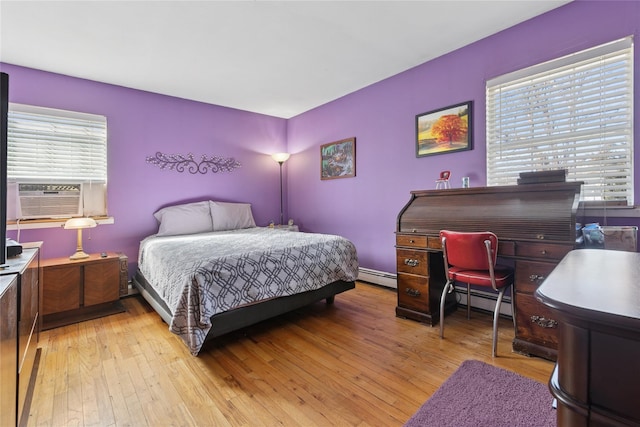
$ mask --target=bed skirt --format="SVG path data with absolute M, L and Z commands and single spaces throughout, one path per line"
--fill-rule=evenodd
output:
M 326 298 L 327 303 L 332 303 L 336 294 L 355 288 L 355 281 L 335 281 L 318 289 L 288 296 L 270 299 L 217 314 L 211 317 L 212 326 L 207 336 L 206 341 L 211 339 L 297 309 L 311 304 Z M 169 308 L 149 284 L 140 271 L 136 271 L 133 283 L 143 297 L 154 309 L 166 323 L 170 324 L 172 314 Z

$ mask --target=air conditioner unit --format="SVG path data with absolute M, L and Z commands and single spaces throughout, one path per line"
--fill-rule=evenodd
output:
M 54 218 L 65 218 L 77 216 L 82 216 L 82 183 L 66 184 L 44 183 L 18 183 L 18 192 L 17 215 L 19 219 Z

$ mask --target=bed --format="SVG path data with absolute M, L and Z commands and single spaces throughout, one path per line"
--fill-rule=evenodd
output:
M 197 355 L 206 341 L 230 332 L 324 299 L 331 304 L 336 294 L 354 288 L 358 272 L 358 261 L 355 246 L 348 239 L 334 235 L 296 232 L 266 227 L 256 227 L 252 219 L 233 225 L 217 226 L 186 234 L 166 233 L 161 223 L 158 233 L 144 239 L 140 245 L 137 270 L 133 282 L 141 294 L 169 326 L 170 330 L 180 336 L 192 354 Z M 210 213 L 216 222 L 215 210 L 211 209 Z M 194 226 L 192 217 L 189 225 Z

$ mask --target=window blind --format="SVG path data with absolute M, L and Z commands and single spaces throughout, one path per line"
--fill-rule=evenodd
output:
M 567 180 L 584 182 L 581 200 L 633 205 L 633 38 L 623 39 L 498 77 L 486 82 L 486 102 L 487 186 L 515 185 L 520 172 L 567 169 Z
M 102 116 L 11 103 L 9 108 L 8 121 L 8 142 L 7 169 L 8 179 L 14 181 L 43 181 L 48 182 L 59 180 L 81 182 L 106 183 L 107 177 L 107 138 L 106 117 Z

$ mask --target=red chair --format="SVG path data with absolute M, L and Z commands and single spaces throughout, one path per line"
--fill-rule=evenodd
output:
M 450 171 L 446 170 L 448 171 L 441 171 L 439 177 L 440 178 L 435 181 L 436 183 L 436 189 L 446 189 L 450 188 L 449 181 L 450 175 L 451 175 Z
M 500 308 L 505 290 L 513 285 L 513 269 L 496 264 L 498 244 L 498 237 L 492 232 L 460 232 L 441 230 L 440 235 L 444 258 L 445 273 L 447 280 L 441 296 L 440 311 L 440 337 L 444 338 L 444 310 L 446 295 L 454 291 L 454 282 L 459 281 L 467 284 L 467 317 L 470 317 L 470 285 L 490 288 L 499 293 L 494 312 L 493 325 L 493 341 L 492 356 L 496 357 L 497 343 L 497 331 Z

